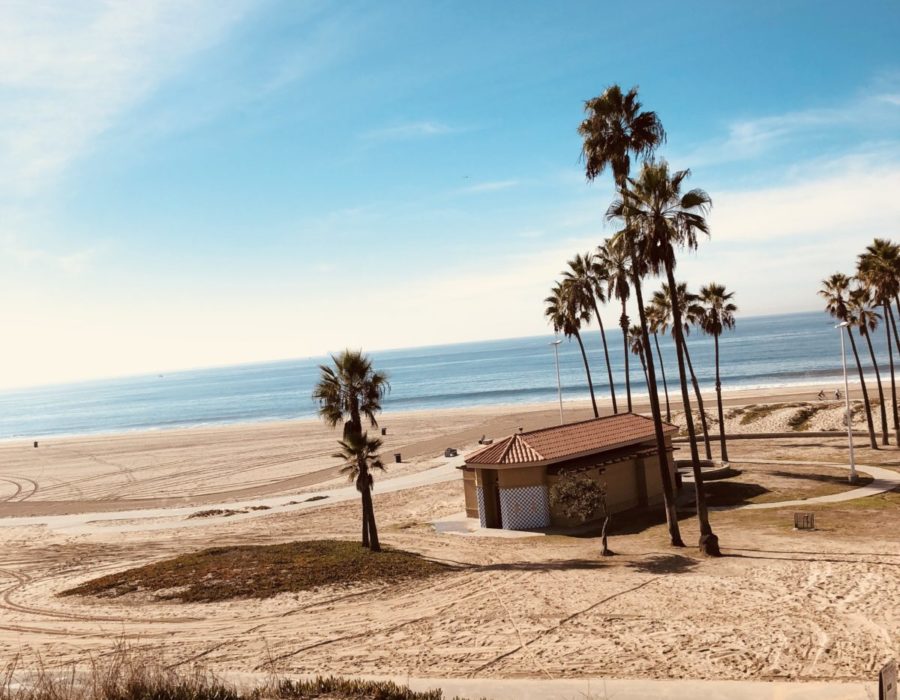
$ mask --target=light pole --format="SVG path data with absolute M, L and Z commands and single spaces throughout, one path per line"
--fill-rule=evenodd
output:
M 841 343 L 842 362 L 845 391 L 845 399 L 847 431 L 848 435 L 849 452 L 850 470 L 848 479 L 850 483 L 856 483 L 857 481 L 852 433 L 852 419 L 850 405 L 849 390 L 845 347 L 844 338 L 844 329 L 848 329 L 849 323 L 845 321 L 834 327 L 840 331 Z
M 560 421 L 561 426 L 563 423 L 563 410 L 560 375 L 558 351 L 558 347 L 563 340 L 557 339 L 549 343 L 554 349 L 556 370 L 558 394 Z

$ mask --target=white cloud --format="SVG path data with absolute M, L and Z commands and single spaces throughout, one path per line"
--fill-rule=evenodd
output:
M 398 124 L 371 130 L 362 134 L 363 139 L 374 141 L 399 141 L 445 135 L 461 131 L 462 130 L 440 122 L 425 120 L 421 121 Z
M 900 128 L 900 94 L 892 92 L 878 92 L 855 97 L 835 107 L 801 110 L 761 117 L 736 120 L 727 125 L 727 136 L 712 139 L 672 158 L 675 162 L 688 164 L 693 167 L 725 163 L 756 158 L 786 144 L 839 131 Z
M 835 167 L 807 168 L 803 178 L 796 177 L 781 185 L 742 191 L 726 191 L 713 195 L 714 206 L 709 217 L 716 239 L 739 242 L 764 241 L 775 239 L 789 239 L 801 236 L 823 236 L 854 231 L 868 231 L 870 236 L 881 235 L 878 231 L 897 231 L 900 227 L 900 163 L 883 164 L 876 161 L 855 164 L 853 159 L 841 159 Z
M 474 194 L 499 191 L 511 189 L 520 186 L 519 180 L 510 179 L 508 180 L 492 181 L 477 183 L 464 187 L 457 191 L 461 194 Z
M 7 232 L 0 234 L 0 264 L 10 262 L 17 267 L 26 269 L 37 265 L 43 266 L 43 271 L 50 269 L 60 270 L 71 275 L 81 274 L 86 271 L 97 254 L 97 250 L 93 248 L 73 251 L 60 254 L 53 254 L 42 248 L 36 247 L 14 234 Z
M 0 186 L 29 194 L 59 176 L 76 158 L 88 151 L 98 138 L 184 64 L 189 56 L 214 44 L 245 13 L 250 0 L 181 2 L 177 0 L 140 0 L 103 3 L 79 0 L 62 3 L 39 3 L 28 0 L 13 0 L 0 6 Z

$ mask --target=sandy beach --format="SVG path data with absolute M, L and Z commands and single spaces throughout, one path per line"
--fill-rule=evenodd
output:
M 719 561 L 700 558 L 695 547 L 670 549 L 660 523 L 614 525 L 612 541 L 617 557 L 601 559 L 596 537 L 468 537 L 437 533 L 431 523 L 463 510 L 462 483 L 458 479 L 397 491 L 378 491 L 390 479 L 447 467 L 443 448 L 472 449 L 482 435 L 495 437 L 558 422 L 558 406 L 549 405 L 383 414 L 386 456 L 400 451 L 404 460 L 376 477 L 375 506 L 384 543 L 457 565 L 450 575 L 396 586 L 348 587 L 221 603 L 183 604 L 140 592 L 117 598 L 57 597 L 57 593 L 100 575 L 214 545 L 269 543 L 325 537 L 351 539 L 358 537 L 358 500 L 316 505 L 299 512 L 271 508 L 241 519 L 213 517 L 198 521 L 159 512 L 166 529 L 129 529 L 127 519 L 108 518 L 90 530 L 72 531 L 18 521 L 20 517 L 190 506 L 291 496 L 347 486 L 331 458 L 337 434 L 316 420 L 42 440 L 37 450 L 26 440 L 0 444 L 0 515 L 17 517 L 18 526 L 0 524 L 3 552 L 0 568 L 0 653 L 57 665 L 109 650 L 116 637 L 151 648 L 174 667 L 200 661 L 218 671 L 357 674 L 381 676 L 537 678 L 868 679 L 898 648 L 900 534 L 894 525 L 900 494 L 887 493 L 856 501 L 816 506 L 819 530 L 802 534 L 791 530 L 793 507 L 743 511 L 740 503 L 813 497 L 845 490 L 846 439 L 833 438 L 733 441 L 731 460 L 742 472 L 733 490 L 719 494 L 731 507 L 712 516 L 727 556 Z M 816 402 L 813 389 L 728 393 L 728 432 L 737 431 L 749 405 Z M 760 415 L 741 429 L 769 432 L 790 431 L 787 421 L 798 407 L 790 406 Z M 872 451 L 859 440 L 858 462 L 895 469 L 900 463 L 896 447 Z M 821 402 L 814 429 L 833 429 L 841 420 L 842 404 Z M 686 512 L 681 526 L 689 546 L 697 541 L 696 521 Z M 588 405 L 565 405 L 567 421 L 590 416 Z

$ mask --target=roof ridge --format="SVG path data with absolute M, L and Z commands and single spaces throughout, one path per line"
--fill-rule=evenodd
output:
M 515 435 L 511 435 L 503 439 L 506 444 L 497 461 L 502 462 L 507 456 L 511 450 L 516 437 Z
M 534 446 L 529 442 L 526 438 L 527 433 L 517 433 L 514 437 L 518 438 L 522 444 L 526 447 L 535 455 L 542 460 L 546 457 Z M 536 430 L 531 432 L 537 432 Z

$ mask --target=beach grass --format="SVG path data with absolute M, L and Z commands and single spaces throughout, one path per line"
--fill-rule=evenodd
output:
M 403 580 L 421 579 L 447 572 L 451 567 L 402 550 L 388 548 L 376 553 L 362 547 L 356 542 L 333 540 L 314 540 L 271 545 L 252 545 L 210 548 L 93 579 L 59 594 L 116 597 L 137 592 L 152 592 L 158 599 L 203 603 L 245 598 L 268 598 L 282 593 L 309 590 L 327 586 L 344 586 L 361 583 L 390 583 Z
M 3 675 L 0 681 L 0 700 L 364 700 L 443 700 L 444 696 L 440 689 L 417 691 L 390 681 L 379 681 L 330 676 L 317 676 L 309 679 L 291 680 L 273 676 L 251 687 L 239 687 L 222 679 L 200 666 L 165 665 L 155 652 L 143 652 L 119 643 L 110 654 L 86 657 L 81 665 L 73 663 L 63 670 L 41 666 L 31 670 L 20 668 L 15 658 L 2 670 Z M 453 700 L 466 700 L 458 697 Z

